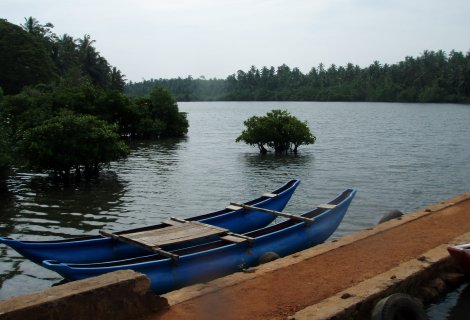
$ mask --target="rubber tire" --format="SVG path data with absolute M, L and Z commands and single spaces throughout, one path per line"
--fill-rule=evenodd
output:
M 279 259 L 281 257 L 275 252 L 267 252 L 263 254 L 262 254 L 258 260 L 258 261 L 260 265 L 266 263 Z
M 372 312 L 371 320 L 427 320 L 428 318 L 425 312 L 421 303 L 409 295 L 401 293 L 397 293 L 389 296 L 379 301 L 375 306 Z

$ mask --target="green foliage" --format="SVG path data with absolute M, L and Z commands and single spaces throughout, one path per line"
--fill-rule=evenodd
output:
M 50 22 L 43 25 L 31 17 L 26 19 L 24 25 L 20 27 L 9 23 L 5 20 L 0 20 L 0 84 L 4 89 L 6 94 L 16 94 L 24 87 L 41 83 L 49 85 L 53 82 L 60 82 L 74 86 L 78 85 L 85 80 L 102 88 L 123 91 L 125 83 L 125 77 L 116 67 L 111 67 L 105 58 L 93 46 L 94 42 L 88 34 L 80 39 L 76 39 L 66 34 L 58 37 L 52 30 L 54 26 Z
M 152 118 L 160 120 L 166 124 L 166 126 L 161 135 L 166 137 L 171 136 L 184 136 L 188 130 L 188 122 L 186 118 L 186 114 L 179 112 L 176 100 L 167 89 L 159 87 L 155 87 L 150 94 L 151 107 L 150 112 Z
M 124 157 L 127 153 L 127 147 L 120 139 L 116 131 L 116 127 L 91 115 L 78 115 L 71 112 L 64 112 L 59 115 L 48 120 L 38 126 L 26 130 L 23 134 L 19 145 L 21 154 L 27 162 L 30 167 L 41 170 L 49 170 L 54 171 L 56 175 L 67 178 L 72 167 L 78 174 L 82 169 L 87 177 L 96 174 L 101 166 Z
M 125 80 L 124 76 L 121 72 L 120 70 L 119 70 L 115 67 L 113 67 L 111 71 L 110 78 L 110 89 L 120 91 L 118 92 L 123 92 L 124 90 L 125 84 Z
M 19 27 L 4 20 L 0 20 L 0 85 L 6 94 L 15 94 L 21 91 L 24 86 L 33 85 L 40 83 L 49 83 L 56 79 L 56 72 L 52 61 L 48 54 L 44 43 L 39 40 L 34 36 L 23 30 Z
M 182 136 L 187 133 L 188 123 L 185 114 L 179 112 L 175 99 L 164 89 L 155 89 L 148 99 L 131 99 L 121 93 L 125 85 L 124 76 L 116 67 L 112 68 L 93 46 L 94 41 L 88 35 L 76 40 L 66 34 L 60 37 L 52 32 L 53 25 L 49 23 L 42 25 L 35 19 L 30 16 L 21 28 L 0 18 L 0 170 L 9 166 L 14 159 L 16 165 L 25 164 L 35 169 L 51 171 L 66 180 L 72 169 L 79 175 L 83 172 L 88 177 L 97 174 L 101 166 L 126 155 L 127 149 L 124 143 L 118 139 L 123 137 L 144 138 L 152 138 Z M 7 95 L 3 96 L 3 89 Z
M 121 136 L 130 135 L 133 127 L 138 120 L 134 104 L 132 100 L 115 90 L 107 90 L 93 84 L 89 81 L 83 81 L 77 86 L 61 86 L 52 88 L 51 92 L 45 92 L 44 95 L 48 96 L 48 99 L 56 112 L 62 108 L 71 110 L 77 113 L 93 115 L 101 119 L 118 126 L 118 131 Z
M 136 100 L 139 109 L 137 109 L 141 119 L 134 134 L 136 136 L 144 138 L 163 137 L 179 137 L 183 136 L 187 133 L 189 125 L 185 113 L 180 113 L 175 98 L 170 94 L 168 90 L 156 86 L 151 92 L 149 98 L 141 98 Z
M 0 120 L 0 179 L 4 178 L 4 173 L 9 167 L 12 161 L 12 155 L 10 135 L 8 131 L 8 126 L 3 122 L 5 121 Z
M 261 153 L 266 153 L 267 149 L 264 147 L 271 141 L 271 129 L 267 120 L 266 117 L 253 116 L 248 119 L 244 122 L 246 129 L 242 131 L 241 136 L 237 137 L 236 142 L 244 141 L 247 144 L 258 147 Z
M 246 128 L 236 140 L 238 142 L 242 141 L 250 145 L 258 147 L 261 153 L 267 153 L 266 147 L 273 148 L 276 153 L 282 153 L 290 150 L 296 153 L 299 146 L 311 144 L 315 143 L 316 137 L 310 131 L 307 122 L 302 122 L 285 110 L 273 110 L 262 117 L 256 116 L 251 117 L 244 122 Z
M 122 154 L 122 142 L 116 143 L 113 139 L 121 137 L 152 139 L 163 137 L 181 136 L 187 133 L 188 123 L 185 114 L 179 112 L 175 99 L 165 90 L 156 88 L 149 98 L 133 100 L 114 90 L 106 90 L 93 85 L 88 81 L 84 81 L 78 86 L 71 87 L 66 85 L 52 86 L 43 85 L 23 90 L 20 94 L 0 97 L 0 119 L 5 128 L 4 132 L 8 139 L 1 139 L 6 144 L 4 150 L 11 145 L 20 146 L 19 150 L 13 150 L 17 164 L 23 157 L 30 167 L 41 170 L 51 170 L 66 179 L 72 167 L 79 172 L 82 168 L 89 177 L 90 172 L 96 173 L 102 163 L 108 163 L 116 158 L 113 154 Z M 8 164 L 10 152 L 5 152 L 0 151 L 0 162 Z M 4 147 L 0 142 L 0 147 Z
M 221 100 L 246 101 L 349 101 L 420 102 L 470 102 L 470 51 L 465 55 L 460 52 L 451 51 L 448 55 L 442 51 L 424 51 L 420 57 L 406 57 L 404 61 L 392 65 L 386 64 L 382 65 L 377 61 L 364 68 L 349 63 L 345 66 L 330 65 L 327 69 L 322 63 L 304 75 L 297 67 L 292 69 L 286 65 L 259 69 L 252 67 L 247 71 L 240 70 L 223 80 L 213 79 L 208 80 L 187 78 L 150 80 L 137 83 L 129 83 L 125 89 L 126 94 L 133 96 L 145 96 L 155 84 L 164 87 L 173 93 L 179 101 Z

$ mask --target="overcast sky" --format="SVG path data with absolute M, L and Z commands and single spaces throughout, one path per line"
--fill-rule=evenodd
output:
M 248 0 L 28 0 L 0 0 L 0 16 L 15 24 L 23 24 L 25 17 L 33 16 L 43 24 L 50 22 L 54 24 L 54 32 L 59 35 L 66 33 L 78 39 L 88 33 L 95 41 L 95 47 L 108 62 L 122 71 L 128 80 L 139 81 L 152 78 L 192 77 L 224 78 L 240 69 L 246 71 L 253 65 L 259 68 L 266 66 L 278 66 L 284 63 L 291 67 L 298 67 L 304 74 L 321 62 L 328 66 L 332 64 L 344 65 L 349 62 L 365 67 L 377 60 L 382 63 L 395 63 L 402 60 L 407 56 L 418 56 L 425 50 L 443 50 L 448 53 L 453 49 L 467 53 L 470 49 L 470 0 Z

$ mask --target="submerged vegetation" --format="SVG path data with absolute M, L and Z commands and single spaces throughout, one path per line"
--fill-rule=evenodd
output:
M 127 84 L 125 88 L 126 95 L 135 96 L 147 94 L 152 87 L 156 85 L 167 88 L 180 101 L 210 101 L 214 100 L 225 101 L 369 101 L 392 102 L 447 102 L 470 103 L 470 51 L 466 53 L 452 51 L 448 54 L 440 50 L 438 51 L 424 51 L 422 55 L 417 57 L 409 57 L 395 64 L 382 64 L 376 61 L 364 69 L 349 62 L 346 66 L 332 65 L 328 67 L 321 64 L 304 74 L 297 68 L 292 69 L 286 65 L 258 69 L 254 66 L 248 71 L 240 70 L 224 79 L 193 79 L 189 77 L 185 79 L 154 79 Z
M 286 153 L 291 150 L 296 155 L 299 146 L 311 144 L 315 143 L 316 137 L 310 131 L 307 122 L 303 122 L 293 116 L 286 110 L 273 110 L 264 116 L 253 116 L 243 122 L 246 128 L 236 140 L 236 142 L 242 141 L 248 144 L 259 148 L 260 153 L 267 153 L 267 148 L 272 148 L 277 153 Z
M 46 171 L 63 180 L 67 180 L 72 173 L 78 178 L 84 175 L 87 179 L 97 175 L 102 166 L 126 156 L 128 151 L 123 139 L 153 139 L 184 136 L 189 128 L 185 113 L 179 112 L 175 98 L 164 88 L 152 88 L 146 97 L 131 99 L 122 93 L 125 82 L 124 76 L 116 67 L 112 67 L 93 46 L 94 41 L 87 34 L 81 39 L 74 39 L 68 35 L 58 36 L 52 32 L 53 25 L 49 23 L 43 25 L 33 18 L 27 18 L 22 28 L 0 19 L 0 172 L 7 172 L 8 166 L 25 166 L 40 171 Z
M 39 169 L 52 171 L 56 177 L 67 179 L 72 168 L 78 177 L 83 173 L 87 178 L 98 174 L 101 165 L 106 164 L 124 157 L 127 153 L 127 147 L 124 142 L 120 141 L 114 125 L 90 115 L 81 115 L 65 111 L 61 114 L 45 121 L 39 125 L 26 130 L 22 135 L 19 146 L 19 153 L 30 167 Z

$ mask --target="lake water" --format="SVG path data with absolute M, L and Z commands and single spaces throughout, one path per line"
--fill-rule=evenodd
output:
M 355 187 L 358 193 L 340 227 L 333 238 L 372 226 L 387 212 L 393 209 L 408 212 L 470 190 L 470 106 L 448 104 L 277 102 L 202 102 L 179 104 L 180 110 L 188 113 L 190 129 L 186 139 L 132 145 L 132 154 L 125 160 L 114 163 L 95 181 L 64 186 L 54 184 L 47 176 L 18 171 L 5 183 L 9 191 L 0 201 L 0 235 L 23 239 L 56 239 L 96 233 L 102 228 L 117 230 L 157 223 L 168 216 L 186 217 L 223 208 L 231 201 L 248 200 L 273 189 L 292 178 L 300 178 L 302 182 L 285 211 L 300 213 L 328 200 L 346 188 Z M 300 147 L 298 156 L 260 155 L 256 148 L 234 141 L 243 129 L 243 121 L 254 115 L 262 115 L 273 109 L 286 109 L 301 120 L 307 120 L 312 131 L 317 137 L 317 144 Z M 54 273 L 26 261 L 12 250 L 0 244 L 0 299 L 46 288 L 62 279 Z

